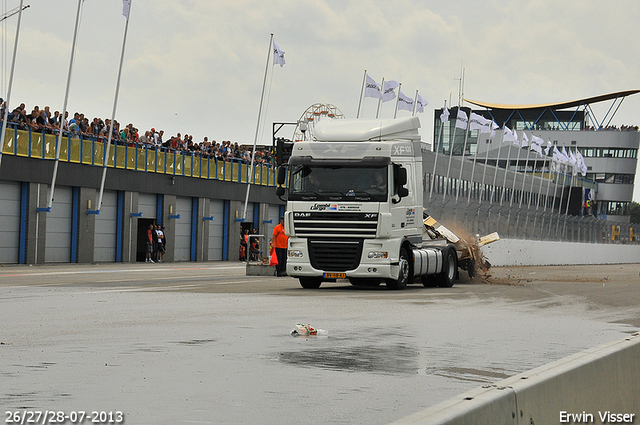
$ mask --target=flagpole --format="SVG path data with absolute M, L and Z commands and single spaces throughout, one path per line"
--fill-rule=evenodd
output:
M 478 130 L 478 135 L 476 143 L 476 154 L 473 163 L 470 181 L 470 182 L 473 187 L 473 183 L 475 175 L 475 166 L 476 168 L 478 150 L 479 140 L 481 136 L 481 130 Z M 468 194 L 467 205 L 467 207 L 470 203 L 471 192 L 473 191 L 472 186 L 469 190 Z M 469 117 L 469 129 L 470 127 L 471 117 Z
M 366 82 L 367 71 L 365 68 L 364 72 L 363 81 L 362 83 L 360 96 L 359 101 L 356 118 L 359 118 L 360 114 L 361 105 L 363 97 L 364 90 Z M 266 80 L 266 76 L 265 74 L 265 78 Z M 273 38 L 273 33 L 272 36 Z M 267 61 L 268 63 L 268 58 Z
M 502 190 L 502 194 L 500 202 L 500 206 L 502 206 L 504 198 L 505 198 L 506 194 L 506 180 L 508 172 L 510 157 L 510 153 L 514 142 L 510 142 L 505 166 L 505 171 L 503 181 Z M 516 140 L 517 142 L 517 134 L 515 134 Z M 515 129 L 515 127 L 513 131 L 517 131 Z
M 467 125 L 465 130 L 465 134 L 462 153 L 461 160 L 461 164 L 460 168 L 459 179 L 456 192 L 456 203 L 457 205 L 458 201 L 460 191 L 460 187 L 462 184 L 462 177 L 464 162 L 464 156 L 465 154 L 468 137 L 470 120 L 470 115 L 467 120 Z
M 77 35 L 79 24 L 79 19 L 81 7 L 83 0 L 78 0 L 78 4 L 71 53 L 68 74 L 67 78 L 65 94 L 59 127 L 59 132 L 57 141 L 54 167 L 51 186 L 50 189 L 50 195 L 47 207 L 48 211 L 51 210 L 54 197 L 54 193 L 57 176 L 61 144 L 63 135 L 63 126 L 65 119 L 65 115 L 67 107 L 68 97 L 69 91 L 76 46 Z
M 382 94 L 378 101 L 377 109 L 375 118 L 378 119 L 379 115 L 379 113 L 382 101 L 382 97 L 384 97 L 384 82 L 385 80 L 383 76 L 382 80 L 381 85 Z
M 449 147 L 450 149 L 448 165 L 447 169 L 447 173 L 444 184 L 443 197 L 443 206 L 446 198 L 446 194 L 448 186 L 448 180 L 450 173 L 451 161 L 452 159 L 455 142 L 455 138 L 456 134 L 457 126 L 454 125 L 454 130 L 452 139 L 450 141 Z M 457 122 L 457 114 L 458 112 L 456 112 L 456 124 Z M 458 111 L 460 107 L 459 106 L 457 110 Z
M 430 189 L 429 202 L 431 202 L 436 171 L 436 167 L 438 156 L 438 148 L 443 131 L 444 123 L 442 120 L 442 114 L 439 120 L 441 120 L 441 124 L 439 132 L 438 139 L 435 145 L 435 149 L 433 149 L 435 157 L 434 162 L 433 171 L 431 180 Z M 443 114 L 446 109 L 446 99 L 445 101 L 443 110 Z
M 416 92 L 414 100 L 414 105 L 413 109 L 412 116 L 415 116 L 417 105 L 418 94 L 418 90 L 416 90 Z
M 109 131 L 105 153 L 103 160 L 103 170 L 98 200 L 96 210 L 99 213 L 102 204 L 104 188 L 106 179 L 108 159 L 109 159 L 110 147 L 113 131 L 113 127 L 115 119 L 116 110 L 119 93 L 120 83 L 125 51 L 129 20 L 130 8 L 131 0 L 129 1 L 129 11 L 126 16 L 126 21 L 121 52 L 119 67 L 117 78 L 116 87 Z
M 4 114 L 3 118 L 2 127 L 0 138 L 0 164 L 1 164 L 5 138 L 9 109 L 15 66 L 18 43 L 19 33 L 21 24 L 21 20 L 23 8 L 23 0 L 20 0 L 20 3 L 16 30 L 16 34 L 14 42 L 14 48 L 8 88 Z
M 488 165 L 488 160 L 489 148 L 487 148 L 485 156 L 485 161 L 483 170 L 483 174 L 481 186 L 482 194 L 479 198 L 480 198 L 479 201 L 481 204 L 484 196 L 484 193 L 486 193 L 485 184 L 485 178 L 486 172 Z M 491 124 L 491 132 L 488 140 L 492 140 L 496 137 L 491 137 L 491 134 L 494 133 L 493 128 L 494 122 L 492 119 Z
M 548 170 L 549 177 L 547 180 L 547 188 L 545 193 L 544 204 L 543 215 L 546 211 L 547 205 L 549 203 L 548 200 L 548 195 L 550 188 L 551 180 L 551 168 L 552 164 L 554 164 L 553 158 L 549 161 Z M 542 180 L 541 183 L 540 188 L 541 190 L 542 184 Z M 554 166 L 554 174 L 555 172 L 555 164 Z
M 490 200 L 490 204 L 494 203 L 493 202 L 493 199 L 496 188 L 497 172 L 498 172 L 500 155 L 502 145 L 504 142 L 504 135 L 505 131 L 504 126 L 505 128 L 507 123 L 503 124 L 503 133 L 501 141 L 498 149 L 496 162 L 493 181 L 492 186 L 492 192 Z
M 249 197 L 250 192 L 251 182 L 253 178 L 254 162 L 256 148 L 259 131 L 263 103 L 265 92 L 266 83 L 269 66 L 269 60 L 271 53 L 273 42 L 273 38 L 274 34 L 270 33 L 270 38 L 267 58 L 266 63 L 259 109 L 257 122 L 255 135 L 254 139 L 252 157 L 251 161 L 250 170 L 249 180 L 247 186 L 243 215 L 243 220 L 246 219 L 247 209 Z M 366 75 L 366 69 L 365 71 L 365 77 Z
M 400 98 L 401 84 L 403 83 L 399 83 L 399 87 L 398 85 L 399 90 L 398 93 L 397 98 L 394 115 L 394 119 L 396 119 L 397 115 L 399 99 Z
M 522 194 L 520 198 L 519 207 L 517 208 L 521 208 L 522 206 L 524 195 L 524 191 L 526 179 L 526 168 L 528 164 L 531 150 L 531 147 L 534 142 L 533 141 L 533 136 L 529 146 L 528 147 L 525 169 L 523 178 L 523 182 L 521 190 Z M 533 166 L 532 169 L 532 183 L 530 191 L 529 200 L 530 200 L 532 196 L 532 192 L 531 191 L 533 186 L 534 168 Z
M 513 198 L 515 194 L 515 189 L 518 172 L 517 173 L 518 165 L 522 148 L 522 143 L 524 142 L 524 138 L 518 151 L 518 153 L 516 163 L 516 169 L 514 173 L 514 179 L 512 187 L 512 192 L 510 200 L 510 205 L 508 206 L 512 207 L 513 203 Z M 525 174 L 523 172 L 523 187 L 524 185 L 524 178 Z M 526 138 L 526 135 L 523 130 L 523 135 L 524 133 Z M 522 195 L 521 193 L 521 197 L 522 199 Z

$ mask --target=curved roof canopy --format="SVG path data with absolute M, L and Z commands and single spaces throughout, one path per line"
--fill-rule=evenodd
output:
M 588 104 L 610 100 L 614 100 L 631 95 L 635 94 L 640 92 L 640 90 L 628 90 L 587 98 L 570 101 L 545 104 L 523 105 L 515 105 L 499 104 L 463 99 L 465 101 L 472 104 L 490 109 L 515 110 L 540 109 L 549 108 L 555 110 L 577 107 Z

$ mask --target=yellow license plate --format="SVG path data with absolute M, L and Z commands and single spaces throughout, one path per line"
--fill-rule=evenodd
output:
M 337 279 L 345 279 L 346 277 L 346 273 L 324 273 L 324 278 Z

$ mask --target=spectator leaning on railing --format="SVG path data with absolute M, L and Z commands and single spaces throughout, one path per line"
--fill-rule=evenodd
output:
M 185 134 L 183 139 L 180 133 L 163 141 L 164 130 L 157 131 L 153 128 L 143 134 L 131 123 L 122 128 L 118 122 L 113 120 L 112 144 L 135 146 L 147 149 L 163 150 L 222 161 L 231 161 L 249 163 L 252 158 L 252 149 L 246 146 L 242 146 L 237 142 L 226 140 L 220 143 L 214 140 L 210 142 L 206 136 L 202 142 L 194 143 L 192 135 Z M 51 112 L 48 106 L 41 110 L 38 106 L 34 106 L 30 114 L 26 114 L 26 104 L 22 103 L 8 114 L 8 121 L 19 129 L 50 134 L 57 134 L 59 130 L 59 122 L 63 121 L 63 132 L 93 139 L 105 143 L 108 139 L 111 120 L 94 117 L 92 121 L 85 117 L 83 113 L 75 112 L 72 119 L 68 120 L 69 113 L 65 112 L 63 120 L 59 111 Z M 271 150 L 262 151 L 257 149 L 254 156 L 254 161 L 259 164 L 274 164 L 274 156 Z M 0 97 L 0 121 L 4 115 L 4 109 L 9 106 Z M 633 129 L 626 126 L 622 129 Z

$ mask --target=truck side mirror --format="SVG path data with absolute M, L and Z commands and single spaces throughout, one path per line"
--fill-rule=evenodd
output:
M 285 184 L 286 176 L 286 171 L 287 171 L 285 166 L 279 166 L 277 169 L 277 174 L 276 181 L 277 185 L 281 186 Z
M 285 190 L 284 186 L 277 186 L 276 189 L 276 196 L 280 197 L 284 196 L 285 192 Z
M 404 168 L 397 164 L 394 164 L 393 168 L 395 189 L 396 193 L 400 199 L 404 197 L 408 196 L 409 192 L 405 186 L 408 181 L 408 177 L 406 168 Z M 401 200 L 398 200 L 393 202 L 396 203 Z
M 398 171 L 397 176 L 397 182 L 398 186 L 404 186 L 408 183 L 407 171 L 406 169 L 402 167 L 398 167 L 397 170 Z

